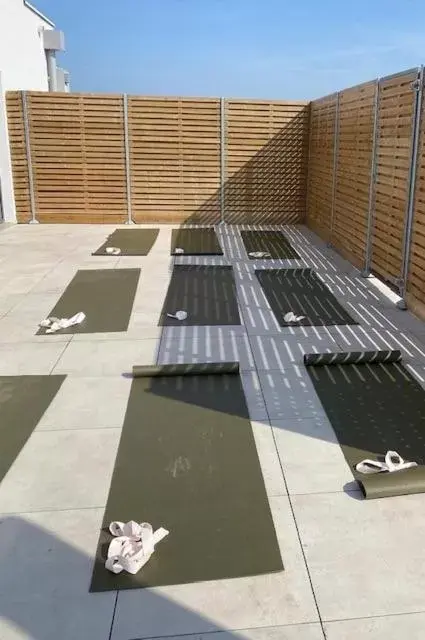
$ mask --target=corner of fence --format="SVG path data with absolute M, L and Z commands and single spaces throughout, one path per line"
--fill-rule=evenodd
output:
M 29 121 L 27 97 L 27 91 L 21 91 L 24 134 L 28 175 L 28 182 L 30 202 L 30 207 L 31 219 L 29 220 L 29 224 L 39 224 L 36 213 L 36 205 L 34 187 L 34 180 L 32 160 L 31 146 L 29 125 Z

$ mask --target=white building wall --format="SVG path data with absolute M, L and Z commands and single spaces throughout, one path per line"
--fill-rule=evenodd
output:
M 0 0 L 0 70 L 2 74 L 3 90 L 48 90 L 48 80 L 46 60 L 41 32 L 43 28 L 52 28 L 52 24 L 47 19 L 45 20 L 25 5 L 23 0 Z
M 0 194 L 4 221 L 16 221 L 12 174 L 10 158 L 5 99 L 5 92 L 11 90 L 48 90 L 48 76 L 45 52 L 43 47 L 42 30 L 51 28 L 55 26 L 48 20 L 39 15 L 22 0 L 0 0 Z

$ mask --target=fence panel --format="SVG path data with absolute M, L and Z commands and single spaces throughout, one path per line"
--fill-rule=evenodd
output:
M 137 222 L 159 222 L 214 223 L 220 221 L 220 101 L 216 99 L 158 98 L 129 97 L 129 131 L 133 218 Z
M 99 222 L 112 223 L 123 222 L 126 218 L 125 161 L 122 96 L 79 94 L 54 94 L 30 92 L 27 97 L 30 139 L 36 207 L 36 216 L 39 222 Z
M 425 320 L 425 101 L 422 102 L 422 112 L 420 138 L 417 169 L 415 198 L 411 248 L 409 271 L 407 283 L 407 294 L 406 296 L 409 306 L 420 313 Z
M 225 189 L 225 221 L 232 224 L 288 224 L 301 221 L 305 215 L 305 198 L 307 167 L 309 113 L 308 102 L 300 102 L 230 100 L 226 102 L 226 163 L 227 169 Z
M 325 240 L 330 240 L 332 206 L 335 134 L 337 95 L 333 94 L 311 102 L 310 127 L 309 156 L 308 185 L 307 190 L 307 221 L 309 226 Z
M 408 193 L 408 185 L 412 139 L 415 92 L 411 85 L 417 79 L 417 69 L 409 72 L 380 80 L 380 92 L 378 118 L 378 130 L 374 221 L 371 264 L 373 272 L 394 284 L 401 275 L 404 231 Z
M 335 191 L 334 217 L 331 242 L 343 255 L 359 267 L 364 265 L 369 204 L 374 126 L 374 107 L 376 82 L 366 84 L 340 91 L 339 102 L 338 140 Z
M 24 133 L 24 123 L 21 92 L 8 92 L 6 98 L 7 102 L 8 128 L 14 188 L 14 192 L 17 220 L 20 223 L 26 223 L 30 221 L 31 217 L 31 210 L 28 171 L 28 166 Z

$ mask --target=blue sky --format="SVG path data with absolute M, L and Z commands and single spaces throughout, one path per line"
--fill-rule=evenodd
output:
M 34 4 L 49 16 L 66 35 L 67 52 L 60 63 L 70 71 L 73 91 L 168 95 L 221 96 L 294 99 L 309 99 L 380 76 L 396 72 L 425 62 L 425 3 L 417 0 L 270 0 L 34 0 Z

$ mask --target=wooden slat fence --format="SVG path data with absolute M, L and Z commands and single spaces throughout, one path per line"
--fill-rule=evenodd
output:
M 36 218 L 41 222 L 120 223 L 127 219 L 127 196 L 124 109 L 124 97 L 119 95 L 29 93 L 27 98 L 31 151 L 34 181 Z M 218 223 L 221 218 L 221 108 L 219 99 L 171 98 L 152 98 L 128 96 L 128 125 L 130 190 L 132 217 L 136 223 Z M 305 214 L 305 192 L 309 115 L 308 103 L 268 102 L 232 100 L 225 103 L 226 134 L 224 138 L 224 152 L 226 159 L 226 221 L 276 223 L 301 221 Z M 18 222 L 27 222 L 31 214 L 22 109 L 22 95 L 18 91 L 7 95 Z
M 136 222 L 197 222 L 214 223 L 220 220 L 220 101 L 216 99 L 175 99 L 130 97 L 129 102 L 129 123 L 133 217 Z
M 14 195 L 18 222 L 27 223 L 31 218 L 30 193 L 29 185 L 28 165 L 24 132 L 24 123 L 22 99 L 21 94 L 17 92 L 7 93 L 7 104 L 8 124 L 10 148 L 11 160 L 13 171 Z
M 336 94 L 332 94 L 311 103 L 309 154 L 307 200 L 307 218 L 309 226 L 325 240 L 329 239 L 331 223 L 331 209 L 333 185 L 333 177 L 336 111 Z
M 371 83 L 343 91 L 339 97 L 338 146 L 336 169 L 334 215 L 332 234 L 332 243 L 342 254 L 349 257 L 356 266 L 363 266 L 366 241 L 373 139 L 375 83 Z
M 311 102 L 311 114 L 306 223 L 317 233 L 360 269 L 370 266 L 371 271 L 393 285 L 402 287 L 404 244 L 409 196 L 409 179 L 412 169 L 411 159 L 414 134 L 415 81 L 418 77 L 418 68 L 379 80 L 375 81 L 340 91 L 337 98 L 336 94 Z M 425 108 L 423 103 L 421 125 L 410 259 L 406 298 L 411 308 L 415 308 L 425 318 Z M 368 257 L 368 222 L 371 226 L 370 252 Z M 334 119 L 338 99 L 338 118 Z M 375 132 L 375 101 L 377 106 Z
M 229 100 L 226 104 L 226 186 L 225 191 L 226 213 L 226 222 L 233 224 L 243 223 L 258 224 L 281 224 L 299 222 L 304 218 L 307 168 L 309 109 L 305 102 L 275 102 L 236 100 Z
M 409 73 L 380 81 L 378 121 L 377 165 L 375 191 L 374 224 L 372 248 L 372 269 L 379 275 L 393 283 L 401 274 L 402 249 L 408 193 L 408 183 L 412 137 L 412 130 L 415 93 L 412 89 L 412 84 L 417 77 L 417 70 Z
M 126 194 L 123 114 L 121 96 L 66 94 L 48 94 L 40 92 L 28 94 L 27 100 L 36 210 L 38 222 L 77 222 L 92 223 L 123 222 L 126 218 Z
M 407 292 L 406 297 L 410 307 L 421 315 L 425 321 L 425 99 L 422 104 L 422 113 L 419 151 L 418 155 L 417 172 L 413 225 L 409 273 L 407 283 Z

